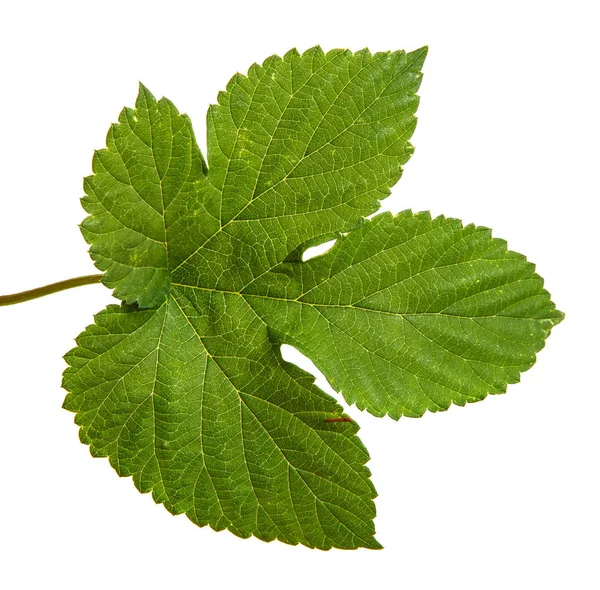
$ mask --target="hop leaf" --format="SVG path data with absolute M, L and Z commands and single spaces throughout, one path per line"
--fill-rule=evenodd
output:
M 369 455 L 356 435 L 358 427 L 332 398 L 314 385 L 312 377 L 281 358 L 280 343 L 290 343 L 309 356 L 348 401 L 377 415 L 418 416 L 501 392 L 532 365 L 552 326 L 562 319 L 531 264 L 484 228 L 465 227 L 457 220 L 405 212 L 398 215 L 380 214 L 365 222 L 398 179 L 411 154 L 421 68 L 427 51 L 375 53 L 336 50 L 324 54 L 318 46 L 301 55 L 294 50 L 251 67 L 247 76 L 235 75 L 208 113 L 208 167 L 198 148 L 189 119 L 164 98 L 158 101 L 141 85 L 135 109 L 124 109 L 107 136 L 107 149 L 96 152 L 83 203 L 89 215 L 81 227 L 104 282 L 128 305 L 107 307 L 77 339 L 77 347 L 67 354 L 65 408 L 75 412 L 81 438 L 95 456 L 106 456 L 120 476 L 132 476 L 136 486 L 175 514 L 184 513 L 196 524 L 237 534 L 321 548 L 381 547 L 374 537 L 375 493 L 366 464 Z M 335 237 L 338 243 L 327 254 L 302 263 L 304 249 Z

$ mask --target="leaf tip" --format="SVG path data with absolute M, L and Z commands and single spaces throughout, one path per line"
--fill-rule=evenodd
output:
M 429 51 L 429 46 L 425 45 L 409 53 L 408 55 L 412 60 L 414 65 L 422 66 L 427 56 Z
M 140 80 L 138 83 L 138 96 L 136 100 L 136 108 L 147 109 L 151 105 L 156 103 L 156 100 L 154 96 L 144 84 Z
M 556 326 L 562 322 L 565 319 L 566 315 L 565 313 L 557 309 L 553 309 L 553 315 L 550 319 L 551 326 L 552 328 Z

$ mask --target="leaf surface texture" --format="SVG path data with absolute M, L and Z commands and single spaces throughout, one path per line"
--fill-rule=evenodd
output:
M 465 226 L 457 220 L 406 211 L 398 215 L 380 214 L 366 221 L 399 178 L 410 155 L 425 48 L 414 52 L 323 51 L 317 46 L 301 55 L 294 50 L 235 76 L 208 111 L 208 166 L 196 143 L 190 121 L 166 99 L 157 100 L 142 86 L 134 109 L 124 109 L 107 136 L 107 147 L 95 154 L 83 204 L 89 214 L 81 228 L 105 282 L 124 303 L 101 311 L 67 355 L 65 408 L 75 412 L 81 438 L 96 456 L 108 457 L 114 469 L 175 514 L 184 513 L 196 524 L 232 533 L 318 548 L 380 548 L 374 537 L 375 491 L 366 465 L 369 455 L 357 436 L 358 427 L 334 400 L 314 385 L 312 377 L 280 357 L 280 343 L 292 344 L 310 357 L 347 401 L 378 416 L 418 416 L 502 392 L 532 365 L 552 326 L 562 319 L 531 264 L 484 228 Z M 337 237 L 337 243 L 328 253 L 303 263 L 305 248 Z

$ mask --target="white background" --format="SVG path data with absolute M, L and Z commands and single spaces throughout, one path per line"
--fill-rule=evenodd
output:
M 206 107 L 235 72 L 293 46 L 382 50 L 429 46 L 414 153 L 386 208 L 427 210 L 487 226 L 534 262 L 567 320 L 555 329 L 535 367 L 504 395 L 416 420 L 377 419 L 350 407 L 373 459 L 369 463 L 378 492 L 376 526 L 384 551 L 325 552 L 238 538 L 193 526 L 184 516 L 174 517 L 135 490 L 130 479 L 119 479 L 105 459 L 94 459 L 79 441 L 72 415 L 62 409 L 62 355 L 73 346 L 73 339 L 112 298 L 103 285 L 88 286 L 0 311 L 0 587 L 8 589 L 322 588 L 485 589 L 600 589 L 598 460 L 600 408 L 598 378 L 598 228 L 600 108 L 600 49 L 595 2 L 473 2 L 381 1 L 213 2 L 29 2 L 3 1 L 0 10 L 0 293 L 5 294 L 96 271 L 77 227 L 85 215 L 79 204 L 82 177 L 90 173 L 93 149 L 104 146 L 105 133 L 123 105 L 133 105 L 140 79 L 158 96 L 166 95 L 192 117 L 200 144 L 204 147 Z

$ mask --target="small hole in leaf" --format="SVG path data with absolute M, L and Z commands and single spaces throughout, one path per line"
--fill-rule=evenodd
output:
M 337 240 L 331 240 L 321 244 L 309 248 L 305 250 L 302 256 L 302 260 L 306 261 L 323 254 L 332 248 L 335 244 Z

